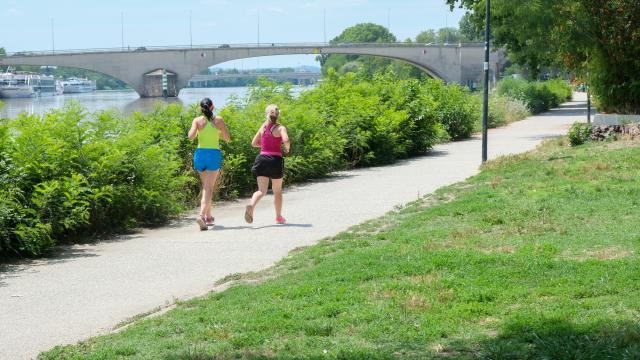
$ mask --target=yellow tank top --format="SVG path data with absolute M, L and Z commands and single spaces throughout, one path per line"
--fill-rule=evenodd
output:
M 198 144 L 198 148 L 213 149 L 219 149 L 220 130 L 214 127 L 208 119 L 205 127 L 197 131 Z

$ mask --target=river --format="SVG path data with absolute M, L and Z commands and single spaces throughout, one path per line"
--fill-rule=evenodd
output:
M 23 111 L 32 114 L 43 114 L 50 110 L 60 108 L 70 101 L 76 101 L 90 112 L 109 109 L 116 109 L 126 114 L 137 111 L 147 112 L 153 109 L 156 102 L 161 101 L 171 103 L 179 103 L 185 106 L 199 102 L 204 96 L 212 99 L 217 108 L 222 108 L 233 95 L 240 97 L 247 95 L 248 87 L 229 87 L 227 88 L 186 88 L 182 90 L 177 98 L 140 98 L 134 90 L 111 91 L 96 91 L 91 93 L 71 94 L 65 94 L 57 96 L 34 98 L 12 99 L 0 99 L 5 104 L 0 110 L 0 118 L 13 118 Z M 292 92 L 297 94 L 306 89 L 311 89 L 311 87 L 293 87 Z

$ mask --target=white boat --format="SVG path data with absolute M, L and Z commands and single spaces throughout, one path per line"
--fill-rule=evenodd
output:
M 57 95 L 56 84 L 57 82 L 53 76 L 24 72 L 7 72 L 0 75 L 0 98 L 26 98 L 40 96 L 50 96 Z
M 77 78 L 73 77 L 63 82 L 63 91 L 65 94 L 72 93 L 81 93 L 92 92 L 96 90 L 96 85 L 95 81 L 87 79 L 81 78 Z

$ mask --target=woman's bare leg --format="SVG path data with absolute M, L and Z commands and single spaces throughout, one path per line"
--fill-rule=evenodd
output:
M 253 209 L 257 204 L 266 194 L 268 190 L 269 181 L 269 177 L 259 176 L 257 178 L 258 189 L 253 195 L 250 204 Z
M 207 204 L 207 193 L 208 195 L 207 187 L 207 183 L 208 171 L 204 170 L 206 171 L 203 171 L 199 172 L 201 183 L 202 191 L 201 204 L 200 211 L 199 215 L 202 217 L 206 216 Z
M 206 207 L 205 215 L 209 218 L 211 218 L 212 212 L 213 201 L 212 199 L 213 195 L 213 191 L 215 187 L 215 183 L 217 179 L 219 173 L 218 169 L 214 171 L 209 171 L 207 175 L 206 181 L 206 185 L 209 193 L 207 208 Z
M 283 183 L 283 179 L 282 178 L 280 179 L 272 179 L 272 188 L 274 195 L 274 203 L 276 215 L 276 219 L 282 216 L 281 212 L 282 212 L 283 195 L 282 190 Z

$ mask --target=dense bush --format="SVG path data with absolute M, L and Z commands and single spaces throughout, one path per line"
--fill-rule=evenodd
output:
M 426 95 L 435 101 L 435 109 L 436 121 L 443 126 L 447 134 L 454 140 L 458 140 L 468 137 L 474 132 L 478 117 L 481 115 L 481 108 L 479 103 L 473 99 L 468 90 L 468 89 L 455 84 L 446 86 L 440 81 L 427 80 L 424 83 Z
M 489 102 L 488 125 L 489 128 L 493 128 L 503 126 L 513 122 L 521 120 L 530 115 L 530 112 L 527 106 L 523 101 L 505 96 L 501 96 L 494 93 L 490 95 Z
M 0 153 L 1 179 L 0 200 L 0 252 L 12 251 L 32 255 L 40 254 L 54 243 L 86 235 L 116 231 L 138 225 L 160 224 L 184 208 L 188 184 L 192 181 L 180 156 L 180 144 L 186 130 L 184 114 L 179 106 L 173 105 L 160 107 L 146 115 L 136 115 L 123 119 L 113 112 L 103 112 L 89 115 L 77 104 L 72 104 L 43 116 L 20 114 L 16 119 L 4 122 L 0 133 L 3 138 Z
M 563 102 L 571 99 L 571 90 L 570 86 L 560 79 L 553 80 L 542 82 L 531 82 L 521 79 L 509 78 L 505 78 L 498 83 L 497 90 L 498 95 L 505 96 L 525 102 L 529 110 L 534 114 L 546 111 L 551 108 L 556 107 Z
M 591 128 L 590 124 L 575 122 L 570 128 L 567 135 L 572 146 L 582 145 L 582 144 L 586 143 L 589 139 Z
M 494 90 L 489 96 L 489 102 L 487 124 L 489 128 L 501 127 L 516 121 L 522 120 L 531 115 L 531 113 L 527 105 L 524 101 L 507 96 L 500 95 Z M 483 96 L 480 92 L 473 95 L 473 100 L 478 113 L 475 126 L 473 131 L 480 132 L 482 128 L 482 106 Z

